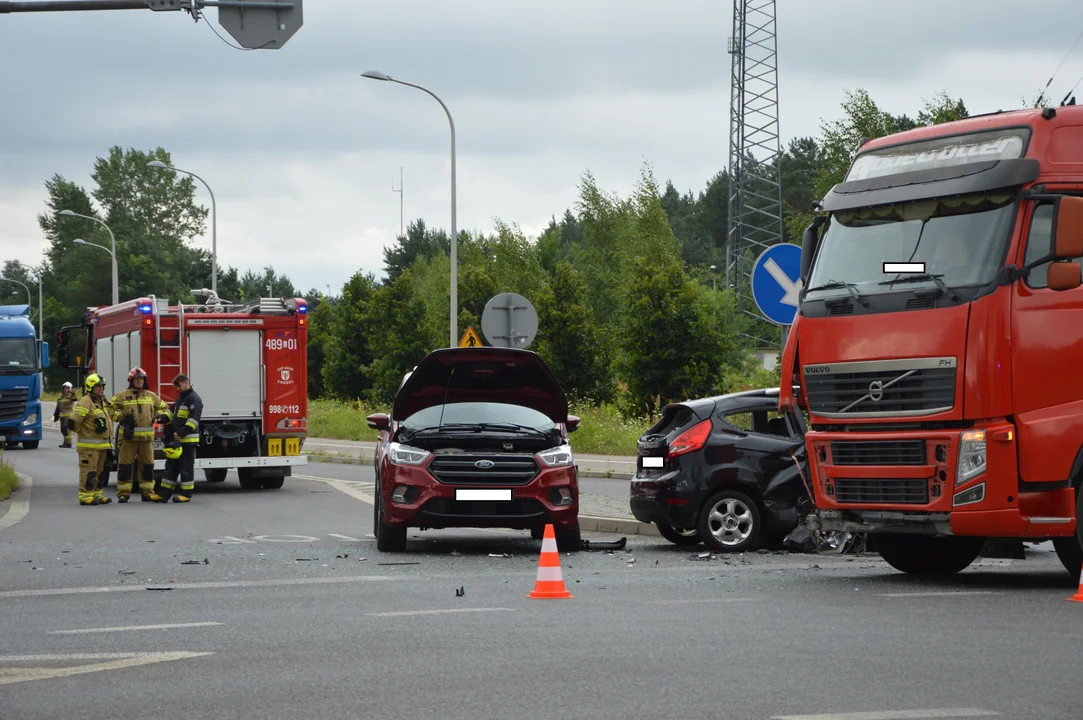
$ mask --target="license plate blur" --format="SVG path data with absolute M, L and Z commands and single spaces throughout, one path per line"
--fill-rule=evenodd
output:
M 510 489 L 456 489 L 455 497 L 456 501 L 495 501 L 510 502 L 512 499 L 512 490 Z
M 665 458 L 658 456 L 646 456 L 642 458 L 642 466 L 646 468 L 659 468 L 664 467 Z

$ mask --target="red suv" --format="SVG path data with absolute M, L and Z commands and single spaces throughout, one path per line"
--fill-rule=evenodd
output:
M 391 414 L 368 415 L 368 426 L 381 430 L 375 458 L 376 480 L 374 531 L 379 551 L 404 551 L 408 529 L 469 527 L 523 529 L 541 539 L 546 524 L 553 523 L 559 549 L 566 552 L 580 549 L 577 470 L 566 434 L 577 427 L 580 419 L 568 415 L 567 398 L 550 368 L 537 354 L 524 350 L 485 347 L 440 349 L 431 353 L 406 377 L 395 398 Z

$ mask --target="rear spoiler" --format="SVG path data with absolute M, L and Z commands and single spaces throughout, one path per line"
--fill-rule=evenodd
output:
M 787 342 L 780 359 L 780 377 L 779 410 L 783 412 L 795 410 L 801 406 L 800 387 L 800 376 L 796 367 L 797 349 L 801 316 L 798 312 L 789 331 Z

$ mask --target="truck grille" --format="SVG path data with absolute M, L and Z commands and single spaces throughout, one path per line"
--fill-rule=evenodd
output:
M 827 417 L 860 417 L 924 415 L 947 411 L 953 408 L 957 373 L 955 357 L 894 361 L 876 361 L 804 366 L 804 379 L 811 412 Z
M 533 455 L 515 455 L 447 454 L 435 456 L 429 466 L 429 472 L 441 483 L 455 485 L 499 485 L 503 486 L 526 485 L 538 474 L 538 467 Z M 476 463 L 492 462 L 492 467 L 478 467 Z
M 13 389 L 0 390 L 0 421 L 21 420 L 25 414 L 29 391 L 27 388 Z
M 900 441 L 835 441 L 831 443 L 831 457 L 834 465 L 857 465 L 880 466 L 905 465 L 924 465 L 926 461 L 926 446 L 923 440 L 904 440 Z
M 925 479 L 865 479 L 837 478 L 834 480 L 835 500 L 838 504 L 856 503 L 928 504 L 929 500 L 928 483 Z

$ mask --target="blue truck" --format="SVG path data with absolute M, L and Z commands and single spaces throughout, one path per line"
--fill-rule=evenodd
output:
M 49 345 L 39 340 L 31 321 L 29 305 L 0 306 L 0 432 L 7 447 L 19 444 L 28 449 L 34 449 L 39 446 L 43 433 L 41 401 L 42 379 L 41 371 L 49 366 Z

